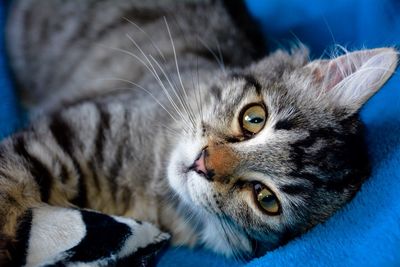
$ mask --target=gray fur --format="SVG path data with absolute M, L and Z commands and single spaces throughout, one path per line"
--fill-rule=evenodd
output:
M 255 254 L 255 243 L 262 251 L 275 248 L 327 218 L 352 198 L 369 172 L 361 125 L 356 108 L 339 105 L 323 92 L 324 83 L 317 79 L 314 71 L 320 66 L 309 65 L 307 49 L 301 47 L 291 52 L 278 51 L 256 63 L 252 55 L 253 47 L 235 27 L 220 1 L 189 1 L 177 4 L 166 1 L 47 1 L 23 0 L 16 3 L 9 24 L 8 37 L 11 59 L 26 103 L 42 116 L 34 121 L 31 128 L 5 141 L 2 145 L 3 164 L 0 172 L 17 188 L 20 182 L 8 178 L 22 171 L 18 177 L 41 194 L 41 200 L 54 205 L 66 206 L 77 205 L 111 214 L 149 221 L 172 233 L 175 244 L 203 244 L 220 253 L 240 258 Z M 229 175 L 210 181 L 188 169 L 204 146 L 211 143 L 233 152 L 239 163 Z M 238 115 L 245 104 L 261 100 L 267 108 L 268 122 L 258 135 L 246 140 L 238 133 Z M 267 217 L 255 205 L 251 187 L 253 181 L 262 182 L 274 190 L 281 202 L 283 214 Z M 40 190 L 19 155 L 17 141 L 49 171 L 49 182 Z M 387 70 L 379 76 L 379 85 L 374 85 L 370 94 L 359 92 L 363 102 L 375 92 L 391 74 L 397 59 L 394 51 L 389 49 L 376 54 L 391 54 L 380 63 Z M 226 65 L 212 57 L 211 53 L 223 55 Z

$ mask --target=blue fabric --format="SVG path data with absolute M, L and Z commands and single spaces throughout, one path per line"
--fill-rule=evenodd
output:
M 12 85 L 10 79 L 10 75 L 8 71 L 6 63 L 5 50 L 4 38 L 5 10 L 5 5 L 4 1 L 0 1 L 0 139 L 10 134 L 18 128 L 21 124 L 20 110 L 18 106 L 17 99 L 13 90 Z
M 366 136 L 373 168 L 372 176 L 362 187 L 355 199 L 325 223 L 318 226 L 285 246 L 247 264 L 249 267 L 264 266 L 400 266 L 400 203 L 398 197 L 400 189 L 400 75 L 396 75 L 362 108 L 361 115 L 367 127 Z M 313 55 L 319 57 L 331 44 L 338 43 L 351 49 L 365 47 L 370 48 L 400 44 L 400 2 L 396 0 L 339 0 L 331 1 L 311 0 L 307 1 L 297 0 L 247 0 L 248 6 L 255 18 L 259 20 L 268 39 L 270 48 L 285 46 L 298 39 L 310 47 Z M 172 248 L 165 253 L 160 261 L 159 266 L 223 266 L 241 266 L 241 264 L 227 260 L 210 252 L 202 250 L 193 251 L 185 248 Z M 0 55 L 0 136 L 8 135 L 19 123 L 20 115 L 5 67 L 4 55 Z M 3 2 L 0 0 L 0 29 L 3 30 L 4 9 Z M 0 54 L 4 49 L 2 38 L 0 44 Z

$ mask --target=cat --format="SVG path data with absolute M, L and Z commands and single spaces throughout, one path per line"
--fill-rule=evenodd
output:
M 369 162 L 363 138 L 363 126 L 358 115 L 359 109 L 391 76 L 397 65 L 397 51 L 392 48 L 361 50 L 328 59 L 309 60 L 307 49 L 301 45 L 291 51 L 278 50 L 267 56 L 261 52 L 263 43 L 251 28 L 251 18 L 244 16 L 236 17 L 237 12 L 228 1 L 110 1 L 19 0 L 13 2 L 7 33 L 10 60 L 23 101 L 33 115 L 29 127 L 3 141 L 0 146 L 0 259 L 12 264 L 30 266 L 86 264 L 90 266 L 118 264 L 154 264 L 153 257 L 170 238 L 173 245 L 202 246 L 229 257 L 246 259 L 280 246 L 328 218 L 353 197 L 369 174 Z

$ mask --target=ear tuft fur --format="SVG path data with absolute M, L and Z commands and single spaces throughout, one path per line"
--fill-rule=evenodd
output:
M 378 49 L 363 50 L 349 53 L 330 60 L 320 60 L 314 61 L 305 66 L 310 69 L 313 76 L 313 79 L 321 91 L 321 94 L 328 98 L 330 102 L 336 106 L 343 107 L 350 111 L 355 112 L 374 94 L 375 94 L 392 75 L 394 72 L 398 62 L 398 52 L 392 48 L 380 48 Z

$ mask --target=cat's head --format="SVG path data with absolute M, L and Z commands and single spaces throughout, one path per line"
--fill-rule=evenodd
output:
M 169 183 L 184 202 L 202 218 L 203 224 L 202 239 L 206 245 L 217 251 L 233 256 L 250 255 L 258 248 L 271 249 L 323 221 L 352 198 L 369 172 L 368 160 L 357 111 L 391 76 L 397 64 L 397 51 L 389 48 L 353 52 L 330 60 L 319 60 L 308 62 L 306 49 L 299 49 L 291 53 L 278 51 L 254 65 L 218 76 L 203 97 L 193 129 L 180 137 L 170 159 L 168 170 Z

